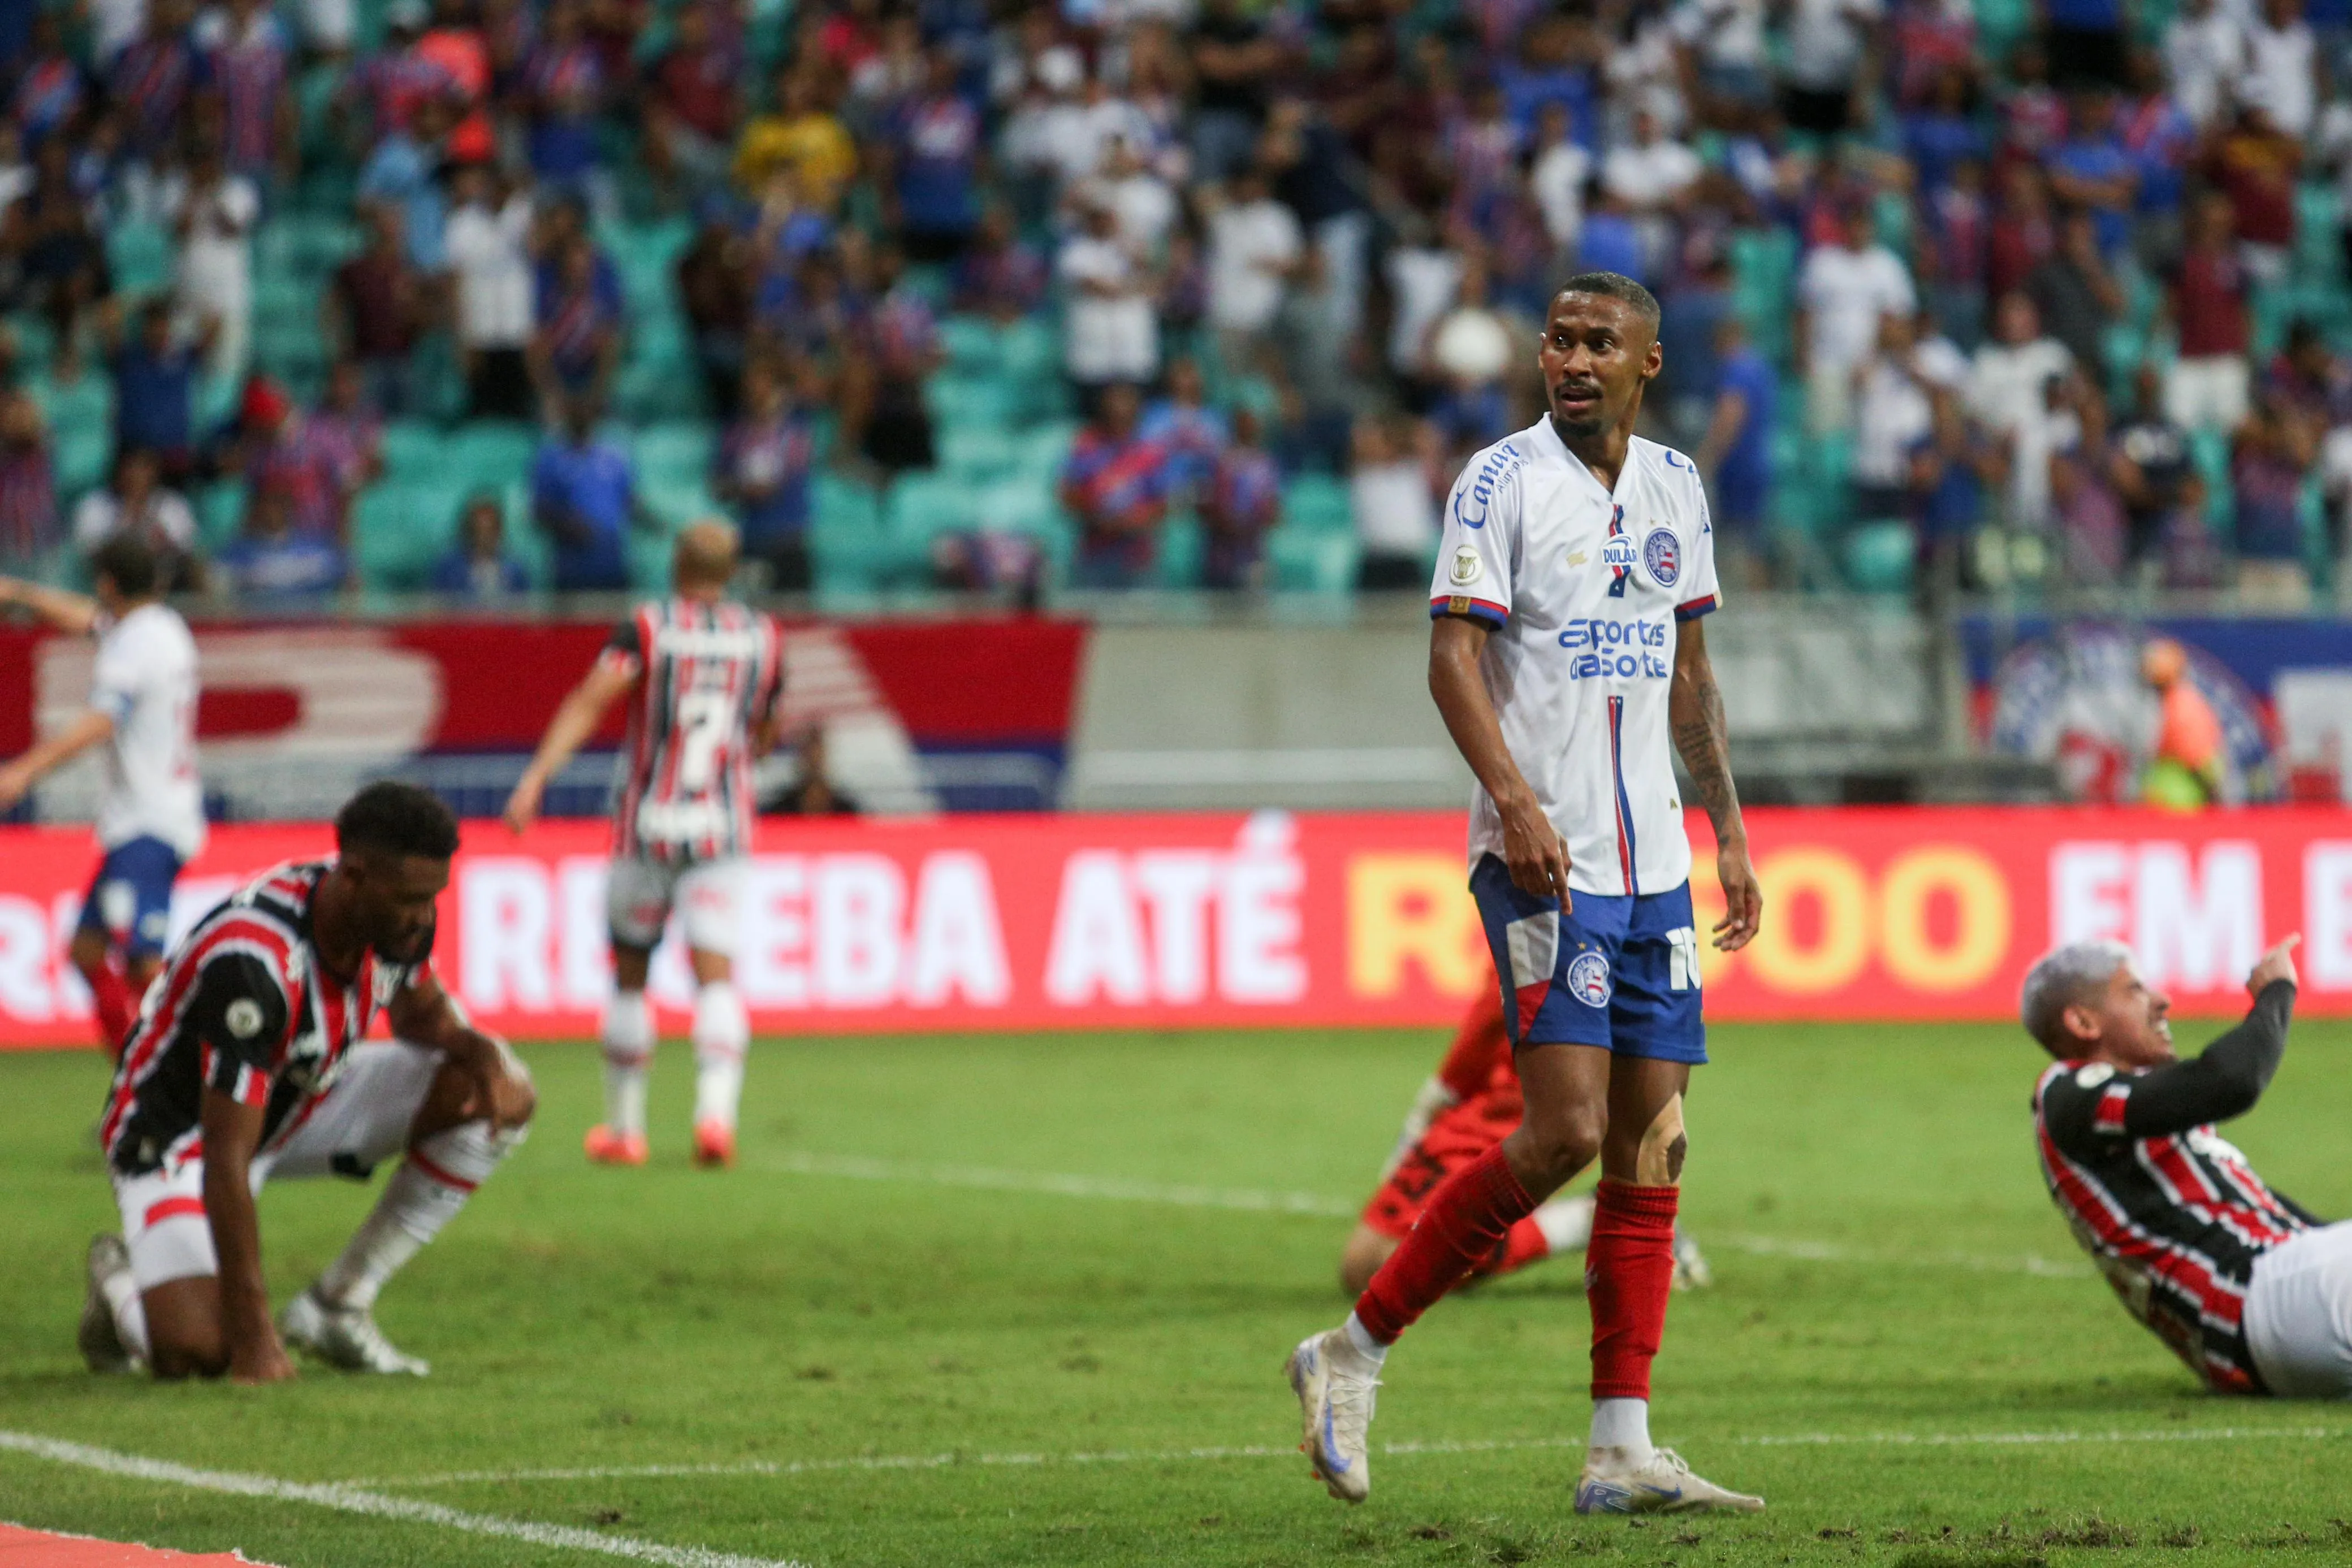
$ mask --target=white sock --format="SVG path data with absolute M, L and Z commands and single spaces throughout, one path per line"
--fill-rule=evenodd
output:
M 695 1125 L 715 1121 L 731 1131 L 737 1124 L 750 1031 L 748 1014 L 739 994 L 730 983 L 721 981 L 705 985 L 698 990 L 690 1030 L 698 1066 Z
M 1583 1249 L 1589 1242 L 1596 1204 L 1591 1195 L 1555 1198 L 1538 1207 L 1531 1216 L 1546 1240 L 1549 1254 L 1555 1255 Z
M 114 1318 L 120 1342 L 128 1353 L 143 1361 L 152 1359 L 142 1299 L 132 1274 L 127 1267 L 100 1281 L 100 1289 Z
M 1594 1448 L 1609 1448 L 1622 1450 L 1635 1468 L 1647 1463 L 1655 1453 L 1648 1432 L 1648 1400 L 1633 1398 L 1604 1398 L 1594 1401 L 1590 1446 Z
M 443 1228 L 523 1135 L 526 1129 L 515 1126 L 493 1135 L 487 1122 L 476 1121 L 443 1131 L 414 1146 L 343 1252 L 320 1277 L 314 1291 L 329 1306 L 371 1310 L 383 1285 Z
M 1376 1340 L 1360 1322 L 1352 1311 L 1344 1326 L 1344 1333 L 1351 1347 L 1377 1365 L 1382 1364 L 1391 1346 Z
M 606 1004 L 602 1034 L 605 1068 L 607 1124 L 615 1133 L 643 1134 L 646 1127 L 646 1107 L 650 1060 L 656 1040 L 652 1011 L 644 991 L 617 991 Z

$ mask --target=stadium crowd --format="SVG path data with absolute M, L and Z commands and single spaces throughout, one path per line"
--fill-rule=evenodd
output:
M 1665 363 L 1646 421 L 1704 471 L 1734 585 L 2234 588 L 2244 602 L 2289 608 L 2334 579 L 2352 486 L 2352 0 L 94 0 L 68 8 L 0 3 L 0 569 L 71 577 L 89 549 L 132 527 L 169 551 L 179 586 L 297 606 L 363 584 L 481 599 L 657 583 L 670 531 L 714 508 L 734 517 L 772 588 L 1422 588 L 1445 488 L 1465 455 L 1535 417 L 1532 340 L 1553 285 L 1577 268 L 1629 273 L 1664 300 Z

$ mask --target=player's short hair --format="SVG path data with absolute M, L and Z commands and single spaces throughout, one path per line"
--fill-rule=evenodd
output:
M 2132 960 L 2132 949 L 2117 940 L 2078 941 L 2056 948 L 2035 962 L 2021 987 L 2020 1018 L 2026 1031 L 2055 1057 L 2071 1042 L 2064 1028 L 2063 1014 L 2068 1008 L 2092 1002 L 2122 966 Z
M 338 849 L 346 855 L 360 850 L 375 850 L 396 855 L 445 860 L 453 856 L 458 846 L 458 825 L 449 809 L 434 794 L 415 785 L 394 780 L 381 780 L 364 787 L 341 808 L 335 822 Z
M 1554 298 L 1566 294 L 1584 294 L 1614 299 L 1631 306 L 1654 329 L 1662 320 L 1662 308 L 1654 294 L 1639 281 L 1621 274 L 1606 271 L 1591 271 L 1571 276 L 1556 290 Z
M 116 591 L 130 599 L 144 599 L 155 592 L 160 573 L 156 552 L 146 541 L 131 533 L 119 532 L 105 540 L 89 557 L 93 576 L 110 580 Z

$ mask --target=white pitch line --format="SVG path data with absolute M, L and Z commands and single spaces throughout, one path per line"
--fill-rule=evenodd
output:
M 1159 1450 L 1101 1450 L 1057 1454 L 1025 1452 L 849 1457 L 822 1459 L 459 1471 L 342 1483 L 349 1486 L 418 1488 L 477 1484 L 750 1476 L 780 1478 L 833 1472 L 911 1471 L 963 1468 L 1166 1463 L 1295 1457 L 1295 1446 L 1222 1446 Z M 2255 1427 L 1985 1433 L 1821 1433 L 1733 1437 L 1727 1441 L 1744 1447 L 1885 1446 L 1889 1447 L 1991 1447 L 2200 1442 L 2266 1439 L 2317 1440 L 2352 1437 L 2352 1428 Z M 1409 1440 L 1374 1445 L 1377 1452 L 1389 1457 L 1465 1455 L 1585 1448 L 1586 1437 L 1472 1440 Z
M 218 1493 L 308 1504 L 347 1513 L 431 1525 L 467 1533 L 513 1540 L 537 1546 L 596 1553 L 677 1568 L 807 1568 L 796 1562 L 753 1558 L 691 1547 L 676 1547 L 586 1530 L 462 1511 L 434 1503 L 383 1495 L 344 1483 L 299 1483 L 260 1475 L 213 1470 L 27 1433 L 0 1430 L 0 1448 L 52 1462 L 131 1479 Z
M 746 1161 L 751 1168 L 787 1174 L 1227 1210 L 1328 1218 L 1353 1218 L 1360 1213 L 1362 1205 L 1311 1193 L 1165 1184 L 1082 1175 L 901 1162 L 849 1155 L 789 1152 Z M 1966 1254 L 1891 1255 L 1852 1249 L 1832 1243 L 1752 1235 L 1735 1235 L 1708 1242 L 1755 1254 L 1820 1262 L 1847 1262 L 2071 1278 L 2088 1277 L 2095 1271 L 2084 1262 L 2051 1260 L 2032 1255 L 2006 1259 Z

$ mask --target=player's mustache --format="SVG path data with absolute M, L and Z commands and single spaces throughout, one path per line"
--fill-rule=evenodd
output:
M 1601 395 L 1602 388 L 1597 380 L 1569 379 L 1558 383 L 1554 389 L 1555 399 L 1563 399 L 1573 395 L 1597 398 Z

